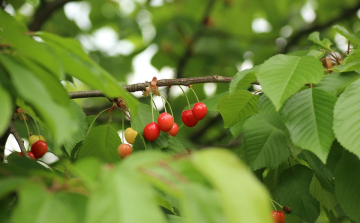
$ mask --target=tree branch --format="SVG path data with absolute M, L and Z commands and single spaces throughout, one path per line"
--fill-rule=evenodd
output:
M 20 147 L 22 154 L 26 157 L 30 159 L 29 155 L 28 155 L 22 139 L 16 129 L 14 123 L 14 119 L 12 119 L 10 125 L 10 132 L 15 138 Z
M 2 162 L 4 158 L 5 152 L 5 147 L 8 137 L 10 134 L 10 125 L 8 128 L 0 138 L 0 162 Z
M 42 28 L 41 27 L 50 16 L 58 9 L 62 7 L 67 3 L 73 1 L 79 1 L 77 0 L 55 0 L 50 2 L 42 1 L 40 6 L 36 12 L 33 20 L 29 26 L 29 30 L 34 31 L 38 31 Z
M 201 28 L 204 26 L 204 22 L 209 15 L 212 9 L 215 2 L 215 0 L 209 0 L 209 1 L 203 14 L 202 18 L 200 22 L 199 27 L 194 34 L 192 38 L 188 44 L 184 53 L 179 60 L 176 70 L 177 72 L 177 77 L 180 78 L 183 76 L 183 70 L 185 69 L 186 65 L 190 58 L 192 53 L 193 46 L 200 36 L 201 32 Z
M 360 1 L 358 4 L 353 7 L 344 9 L 339 16 L 332 19 L 322 24 L 315 24 L 312 26 L 299 31 L 288 39 L 288 44 L 284 47 L 280 53 L 287 53 L 292 46 L 297 43 L 299 39 L 310 34 L 311 33 L 316 31 L 320 31 L 327 28 L 332 25 L 340 21 L 347 19 L 351 17 L 356 16 L 356 12 L 359 10 L 360 6 Z
M 232 79 L 232 77 L 225 77 L 217 75 L 212 76 L 197 77 L 189 78 L 167 79 L 158 80 L 157 82 L 157 86 L 164 86 L 181 85 L 188 86 L 193 84 L 204 83 L 230 83 Z M 105 96 L 101 91 L 97 90 L 92 90 L 94 91 L 87 91 L 69 92 L 70 98 L 73 99 L 79 98 L 100 97 L 105 97 Z M 147 80 L 146 82 L 129 85 L 124 86 L 125 89 L 130 92 L 142 91 L 151 84 Z

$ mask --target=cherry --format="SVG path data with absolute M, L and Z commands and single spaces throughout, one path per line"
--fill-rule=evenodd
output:
M 128 127 L 125 131 L 125 138 L 128 143 L 133 144 L 137 135 L 137 132 L 133 130 L 133 129 L 129 127 L 129 129 Z
M 34 143 L 31 147 L 31 152 L 34 154 L 35 158 L 40 158 L 47 152 L 48 148 L 48 147 L 46 142 L 42 140 L 38 140 L 38 141 Z
M 152 122 L 148 124 L 144 127 L 143 134 L 146 140 L 151 141 L 152 141 L 156 140 L 160 133 L 160 129 L 158 124 L 154 122 Z
M 284 223 L 286 219 L 286 218 L 285 214 L 281 211 L 277 211 L 273 210 L 271 213 L 273 218 L 276 223 Z
M 194 117 L 193 112 L 192 110 L 184 110 L 182 113 L 181 117 L 183 122 L 186 126 L 191 127 L 195 126 L 198 122 L 198 120 Z
M 175 122 L 172 128 L 168 133 L 170 135 L 174 137 L 176 136 L 179 130 L 179 128 L 177 124 Z
M 36 142 L 40 140 L 45 141 L 44 137 L 41 135 L 31 135 L 29 138 L 29 145 L 31 146 Z
M 33 153 L 29 151 L 27 153 L 32 160 L 35 160 L 35 157 Z M 24 156 L 22 152 L 20 152 L 19 155 L 23 157 Z
M 122 159 L 123 159 L 128 156 L 131 155 L 132 151 L 132 147 L 128 144 L 121 144 L 118 148 L 118 153 Z
M 197 102 L 193 107 L 192 109 L 194 117 L 198 120 L 202 120 L 206 115 L 207 111 L 207 108 L 205 104 L 201 102 Z
M 168 113 L 162 113 L 158 118 L 157 122 L 161 131 L 166 132 L 170 131 L 172 128 L 174 124 L 174 118 Z

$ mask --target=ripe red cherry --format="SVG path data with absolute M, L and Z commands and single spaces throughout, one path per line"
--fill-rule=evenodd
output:
M 175 122 L 172 128 L 168 133 L 170 135 L 174 137 L 176 136 L 179 130 L 179 128 L 177 124 Z
M 35 157 L 33 153 L 29 151 L 27 153 L 32 160 L 35 160 Z M 23 157 L 24 156 L 22 152 L 20 152 L 19 155 Z
M 183 122 L 186 126 L 191 127 L 195 126 L 198 122 L 198 120 L 194 117 L 193 112 L 192 110 L 184 110 L 182 113 L 181 117 Z
M 131 155 L 132 151 L 132 147 L 128 144 L 121 144 L 118 148 L 118 153 L 122 159 L 123 159 L 128 156 Z
M 144 129 L 143 134 L 146 140 L 151 141 L 152 141 L 156 140 L 160 133 L 160 129 L 158 124 L 154 122 L 150 122 L 152 123 L 147 124 Z
M 195 104 L 192 109 L 194 117 L 198 120 L 202 120 L 206 115 L 207 111 L 207 108 L 205 104 L 201 102 L 199 102 Z
M 168 113 L 162 113 L 158 118 L 157 122 L 161 131 L 166 132 L 170 131 L 172 128 L 174 124 L 174 120 L 172 116 Z
M 273 210 L 271 213 L 273 218 L 276 223 L 284 223 L 286 219 L 286 218 L 285 214 L 281 211 L 277 211 Z
M 38 140 L 38 141 L 34 143 L 31 147 L 31 152 L 34 154 L 35 158 L 40 158 L 47 152 L 48 148 L 48 147 L 46 142 L 42 140 Z

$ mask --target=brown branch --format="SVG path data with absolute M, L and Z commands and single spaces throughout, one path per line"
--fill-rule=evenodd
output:
M 10 125 L 10 132 L 15 138 L 24 156 L 30 159 L 29 155 L 28 155 L 22 139 L 16 129 L 14 123 L 14 119 L 12 119 Z
M 176 73 L 178 78 L 180 78 L 183 76 L 183 72 L 186 66 L 186 65 L 190 58 L 192 53 L 193 47 L 195 43 L 199 38 L 201 35 L 201 29 L 204 25 L 204 22 L 208 17 L 214 5 L 215 1 L 216 0 L 209 0 L 209 1 L 203 14 L 202 18 L 200 22 L 199 27 L 196 31 L 188 44 L 184 53 L 179 60 L 176 70 L 178 72 Z
M 291 36 L 288 40 L 288 44 L 284 47 L 280 53 L 287 53 L 291 47 L 297 43 L 302 37 L 307 36 L 311 33 L 316 31 L 320 31 L 327 28 L 332 25 L 340 21 L 356 16 L 356 12 L 359 10 L 360 6 L 360 1 L 358 4 L 350 8 L 347 8 L 343 10 L 339 16 L 332 19 L 322 24 L 315 24 L 312 26 L 304 29 Z
M 55 0 L 50 2 L 42 1 L 40 6 L 36 12 L 33 20 L 30 24 L 29 26 L 29 30 L 34 31 L 38 31 L 42 28 L 41 27 L 50 16 L 57 10 L 62 7 L 67 3 L 73 1 L 79 1 L 77 0 Z
M 232 79 L 232 77 L 225 77 L 217 75 L 212 76 L 197 77 L 189 78 L 167 79 L 158 80 L 157 82 L 157 86 L 166 86 L 179 85 L 188 86 L 193 84 L 206 83 L 230 83 Z M 73 99 L 79 98 L 98 97 L 105 97 L 104 93 L 98 90 L 95 90 L 91 91 L 87 91 L 69 92 L 70 98 Z M 146 82 L 129 85 L 124 86 L 125 89 L 130 92 L 142 91 L 151 84 L 147 80 Z

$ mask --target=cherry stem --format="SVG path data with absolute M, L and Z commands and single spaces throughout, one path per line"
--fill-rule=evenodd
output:
M 154 122 L 154 113 L 153 109 L 154 109 L 152 105 L 151 104 L 152 102 L 153 104 L 153 99 L 152 94 L 150 91 L 151 102 L 150 103 L 151 107 L 152 115 L 152 122 Z
M 161 97 L 163 105 L 165 112 L 166 113 L 167 113 L 166 104 L 164 101 L 164 98 L 161 94 Z
M 277 211 L 276 207 L 271 199 L 271 203 L 274 208 L 275 211 Z
M 165 100 L 168 105 L 171 112 L 171 114 L 174 118 L 173 113 L 173 112 L 169 102 L 168 101 L 165 97 L 161 95 L 161 97 Z
M 126 115 L 129 120 L 131 120 L 130 116 L 127 114 L 126 113 L 126 112 L 121 109 L 123 108 L 119 108 L 117 105 L 116 107 L 125 115 Z
M 30 138 L 30 134 L 28 126 L 25 118 L 27 118 L 22 114 L 24 113 L 20 113 L 23 119 L 27 130 L 28 136 L 28 138 Z
M 28 112 L 28 114 L 33 120 L 36 126 L 38 132 L 39 138 L 40 141 L 40 131 L 37 123 L 35 119 L 34 120 L 34 116 L 33 118 Z
M 190 88 L 194 94 L 198 102 L 199 102 L 199 100 L 196 93 L 192 87 L 190 87 Z
M 178 85 L 182 91 L 186 98 L 189 108 L 190 111 L 191 109 L 190 105 L 189 100 L 185 92 L 181 86 L 179 85 Z
M 122 142 L 125 143 L 125 140 L 124 131 L 125 133 L 124 128 L 124 119 L 125 115 L 123 113 L 122 118 L 122 139 L 123 137 Z
M 154 103 L 154 99 L 152 102 L 157 112 L 159 112 L 159 111 L 155 102 Z
M 104 112 L 112 108 L 110 107 L 111 108 L 107 108 L 100 112 L 99 113 L 94 119 L 90 125 L 82 142 L 84 142 L 84 141 L 88 135 L 93 125 L 98 117 Z
M 277 204 L 280 208 L 283 208 L 283 206 L 279 204 L 279 203 L 274 200 L 270 198 L 269 198 L 272 202 L 273 203 Z

